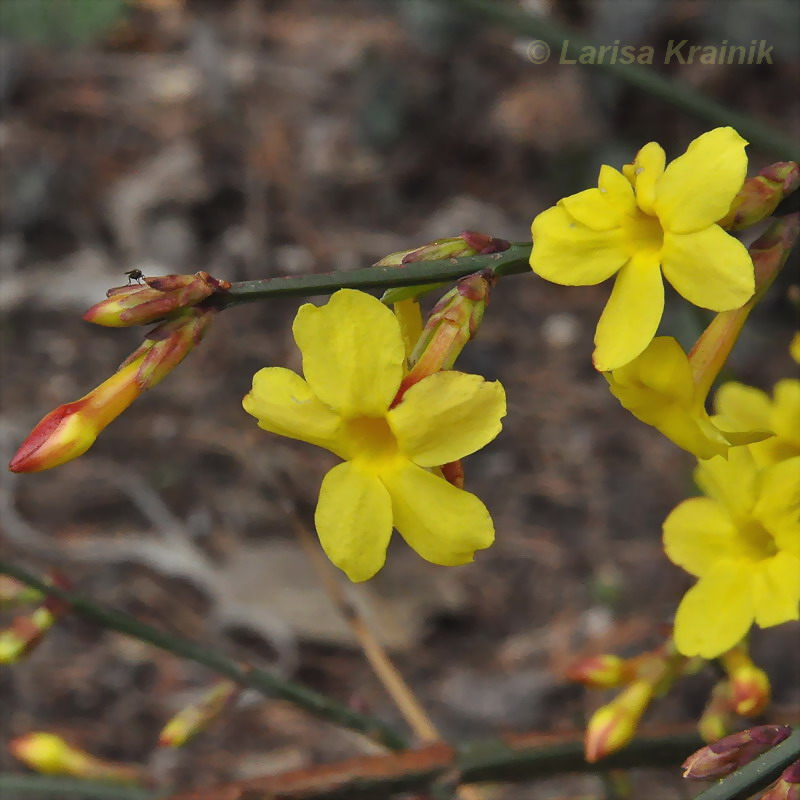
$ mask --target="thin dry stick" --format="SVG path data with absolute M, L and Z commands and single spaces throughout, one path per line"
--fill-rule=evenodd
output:
M 390 659 L 367 622 L 354 604 L 350 601 L 320 550 L 317 543 L 296 508 L 292 506 L 291 515 L 295 532 L 326 592 L 339 610 L 359 643 L 371 667 L 402 715 L 419 739 L 424 742 L 441 742 L 441 736 L 423 707 Z M 462 786 L 457 789 L 457 796 L 463 800 L 484 800 L 482 796 L 474 787 Z

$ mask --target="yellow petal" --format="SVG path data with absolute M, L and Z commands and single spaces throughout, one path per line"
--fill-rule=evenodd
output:
M 294 337 L 302 353 L 304 375 L 314 393 L 325 403 L 344 417 L 383 417 L 394 396 L 402 377 L 405 360 L 405 351 L 399 324 L 392 311 L 375 298 L 365 293 L 348 289 L 336 291 L 325 306 L 304 305 L 299 309 L 293 325 Z
M 715 658 L 733 647 L 745 636 L 754 619 L 754 609 L 752 593 L 752 569 L 748 562 L 726 560 L 719 562 L 688 591 L 680 603 L 675 619 L 674 638 L 677 649 L 686 656 L 699 656 L 706 659 Z
M 561 206 L 555 206 L 539 214 L 533 221 L 532 228 L 533 245 L 530 261 L 533 271 L 544 279 L 563 285 L 594 285 L 612 276 L 630 257 L 622 245 L 622 228 L 598 232 L 576 221 Z
M 664 288 L 657 262 L 653 256 L 635 256 L 618 274 L 611 295 L 598 323 L 595 335 L 595 349 L 593 356 L 594 367 L 600 371 L 613 370 L 631 361 L 643 351 L 653 339 L 662 316 L 664 305 Z
M 757 471 L 752 456 L 745 447 L 735 447 L 730 450 L 727 459 L 719 457 L 700 462 L 694 472 L 695 481 L 705 494 L 720 502 L 734 519 L 744 519 L 749 517 L 755 504 L 757 495 Z
M 770 531 L 779 548 L 800 557 L 800 455 L 766 467 L 758 475 L 760 490 L 752 514 L 758 520 Z
M 640 149 L 632 166 L 632 171 L 637 204 L 641 210 L 650 215 L 654 214 L 654 205 L 656 197 L 656 187 L 664 171 L 666 157 L 663 148 L 655 142 L 650 142 Z
M 744 149 L 747 143 L 732 127 L 716 128 L 700 136 L 691 143 L 684 154 L 669 164 L 658 182 L 654 208 L 665 230 L 680 234 L 702 230 L 726 215 L 734 198 L 741 188 L 746 177 L 747 159 Z
M 446 371 L 431 375 L 409 389 L 399 404 L 388 413 L 388 421 L 396 437 L 401 451 L 413 462 L 424 467 L 431 467 L 448 463 L 469 455 L 493 440 L 501 430 L 501 420 L 506 414 L 505 392 L 499 382 L 487 382 L 482 377 L 453 371 Z
M 800 448 L 800 380 L 790 379 L 785 379 L 778 382 L 774 388 L 774 401 L 772 417 L 772 427 L 778 437 Z
M 731 310 L 742 307 L 754 294 L 754 270 L 752 261 L 744 245 L 718 226 L 714 225 L 701 231 L 683 235 L 665 234 L 661 257 L 661 265 L 665 277 L 680 295 L 695 305 L 717 311 Z
M 800 619 L 800 557 L 785 552 L 781 552 L 761 563 L 754 577 L 753 589 L 756 623 L 763 628 L 781 624 L 788 621 Z
M 384 482 L 391 496 L 395 527 L 409 545 L 423 558 L 433 563 L 448 566 L 464 564 L 472 561 L 476 550 L 489 547 L 494 542 L 494 527 L 488 511 L 482 502 L 474 495 L 456 487 L 427 470 L 408 462 L 405 466 L 384 477 Z
M 393 304 L 393 310 L 399 324 L 405 348 L 406 356 L 410 356 L 423 331 L 423 323 L 420 305 L 416 299 L 405 299 Z
M 252 389 L 243 399 L 243 409 L 258 420 L 259 427 L 272 433 L 308 442 L 339 453 L 338 439 L 341 427 L 341 419 L 315 396 L 306 381 L 290 370 L 276 367 L 261 369 L 253 377 Z
M 716 414 L 720 416 L 719 423 L 732 429 L 770 429 L 771 402 L 766 393 L 758 389 L 733 381 L 724 384 L 717 390 L 714 400 Z
M 696 497 L 681 502 L 668 516 L 663 525 L 663 537 L 665 552 L 671 561 L 695 576 L 700 576 L 708 572 L 720 559 L 741 557 L 742 553 L 735 526 L 723 506 L 716 501 L 709 498 Z
M 620 227 L 624 215 L 634 211 L 635 203 L 632 187 L 623 174 L 605 164 L 601 167 L 597 189 L 590 189 L 562 199 L 559 203 L 573 219 L 594 231 L 608 231 Z
M 662 336 L 654 338 L 640 355 L 633 360 L 607 374 L 612 391 L 628 410 L 644 409 L 648 406 L 660 408 L 665 404 L 677 403 L 686 406 L 691 404 L 694 391 L 691 368 L 686 354 L 675 338 Z
M 346 462 L 331 469 L 323 479 L 315 515 L 315 524 L 322 547 L 331 562 L 344 571 L 350 580 L 356 582 L 367 580 L 377 573 L 385 563 L 386 553 L 392 530 L 392 515 L 391 500 L 382 482 L 375 476 L 361 470 L 351 462 Z

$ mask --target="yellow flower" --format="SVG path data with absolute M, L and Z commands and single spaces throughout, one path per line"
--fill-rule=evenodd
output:
M 679 294 L 696 305 L 718 311 L 741 307 L 754 293 L 753 264 L 744 245 L 716 224 L 728 211 L 745 179 L 747 160 L 744 149 L 747 142 L 728 126 L 702 134 L 689 145 L 687 152 L 665 167 L 665 152 L 655 141 L 640 149 L 634 162 L 620 171 L 605 165 L 601 168 L 597 187 L 565 198 L 536 217 L 531 225 L 534 242 L 531 257 L 532 270 L 547 280 L 566 285 L 594 285 L 617 273 L 613 291 L 597 326 L 593 359 L 597 370 L 606 371 L 623 366 L 642 352 L 656 333 L 665 306 L 662 273 Z
M 446 370 L 429 376 L 407 390 L 397 405 L 392 404 L 405 373 L 405 348 L 398 320 L 386 306 L 365 293 L 344 289 L 336 292 L 325 306 L 302 305 L 295 319 L 292 332 L 303 357 L 304 379 L 286 368 L 264 368 L 254 375 L 252 391 L 244 398 L 243 406 L 265 430 L 326 448 L 346 461 L 330 470 L 323 480 L 315 515 L 316 530 L 328 558 L 354 581 L 368 580 L 383 566 L 393 526 L 424 559 L 443 566 L 472 562 L 475 551 L 490 546 L 494 538 L 493 523 L 483 503 L 475 496 L 448 483 L 432 469 L 479 450 L 499 433 L 505 410 L 505 392 L 498 382 L 489 383 L 479 376 Z
M 714 658 L 731 649 L 745 636 L 754 620 L 760 627 L 769 627 L 800 618 L 800 457 L 785 460 L 759 471 L 747 448 L 733 448 L 727 460 L 716 458 L 700 463 L 695 473 L 696 481 L 707 496 L 688 499 L 674 509 L 664 523 L 664 546 L 669 559 L 700 579 L 683 597 L 676 615 L 674 637 L 678 650 L 686 655 Z
M 682 448 L 702 459 L 727 454 L 730 447 L 759 441 L 771 436 L 767 426 L 748 418 L 728 420 L 711 419 L 705 408 L 705 390 L 694 379 L 689 359 L 677 341 L 670 337 L 656 337 L 639 356 L 629 363 L 610 372 L 604 373 L 612 393 L 622 405 L 641 421 L 654 427 Z
M 726 383 L 716 392 L 714 422 L 728 426 L 758 428 L 773 431 L 774 437 L 750 445 L 750 450 L 757 464 L 763 466 L 800 455 L 800 380 L 784 379 L 775 384 L 772 401 L 764 391 L 735 382 Z

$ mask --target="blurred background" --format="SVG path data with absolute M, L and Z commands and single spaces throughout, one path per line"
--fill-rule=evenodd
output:
M 642 143 L 658 139 L 672 159 L 709 125 L 592 67 L 528 60 L 529 40 L 466 12 L 456 0 L 1 0 L 0 60 L 2 179 L 0 250 L 1 446 L 6 461 L 41 415 L 103 381 L 141 340 L 142 330 L 90 327 L 79 315 L 134 268 L 150 275 L 201 270 L 232 281 L 363 267 L 386 254 L 471 229 L 512 240 L 529 240 L 531 218 L 566 194 L 594 185 L 599 165 L 628 163 Z M 692 458 L 622 410 L 590 363 L 593 331 L 610 287 L 563 288 L 521 275 L 498 284 L 481 330 L 458 366 L 505 383 L 510 408 L 501 437 L 466 462 L 467 486 L 484 500 L 496 519 L 497 543 L 467 567 L 446 569 L 425 564 L 395 536 L 384 571 L 354 591 L 403 673 L 447 738 L 487 737 L 506 730 L 574 731 L 607 696 L 566 684 L 562 671 L 577 655 L 610 651 L 629 655 L 657 645 L 690 578 L 664 558 L 659 529 L 667 513 L 692 491 Z M 112 424 L 86 456 L 52 472 L 0 479 L 0 540 L 5 556 L 40 572 L 57 565 L 85 593 L 171 631 L 217 645 L 235 657 L 270 668 L 388 720 L 400 719 L 318 582 L 292 531 L 281 482 L 287 475 L 305 513 L 333 459 L 314 447 L 265 434 L 240 407 L 255 370 L 267 365 L 300 366 L 289 328 L 300 300 L 287 299 L 241 307 L 220 316 L 204 342 L 177 371 Z M 50 729 L 106 758 L 144 763 L 159 784 L 186 788 L 265 774 L 364 753 L 361 741 L 284 703 L 249 696 L 182 751 L 153 751 L 163 722 L 211 683 L 208 670 L 67 616 L 27 661 L 0 673 L 3 736 Z M 800 134 L 800 6 L 793 0 L 529 0 L 515 5 L 558 22 L 598 43 L 655 47 L 653 70 L 675 77 L 790 137 Z M 737 378 L 766 389 L 793 369 L 787 350 L 793 328 L 787 271 L 751 320 L 729 366 Z M 753 636 L 753 653 L 773 679 L 775 704 L 768 721 L 800 712 L 798 625 L 788 625 Z M 768 42 L 773 64 L 662 64 L 667 41 L 681 39 L 697 44 Z M 655 725 L 696 721 L 716 677 L 709 667 L 654 704 L 646 719 Z M 604 797 L 599 779 L 586 775 L 499 789 L 491 797 L 506 800 Z M 671 800 L 691 796 L 674 772 L 636 774 L 633 797 Z M 706 320 L 670 298 L 664 329 L 690 344 Z M 751 172 L 787 154 L 750 149 Z M 1 747 L 2 770 L 24 770 Z

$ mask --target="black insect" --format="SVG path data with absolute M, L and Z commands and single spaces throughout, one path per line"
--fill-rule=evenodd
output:
M 141 282 L 144 277 L 144 273 L 139 269 L 132 269 L 124 273 L 128 278 L 128 285 L 133 281 Z

